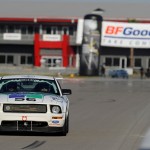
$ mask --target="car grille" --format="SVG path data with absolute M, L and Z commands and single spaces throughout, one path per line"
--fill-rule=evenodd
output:
M 1 123 L 1 127 L 6 131 L 38 131 L 42 132 L 42 127 L 43 129 L 48 127 L 48 123 L 47 122 L 31 121 L 2 121 Z
M 30 127 L 30 126 L 35 127 L 47 127 L 48 125 L 48 123 L 46 122 L 32 121 L 2 121 L 1 126 L 4 127 L 17 127 L 15 128 L 19 127 L 23 127 L 24 125 L 25 122 L 26 124 L 26 125 Z
M 47 105 L 41 104 L 4 104 L 3 107 L 3 112 L 19 113 L 46 113 L 47 111 Z

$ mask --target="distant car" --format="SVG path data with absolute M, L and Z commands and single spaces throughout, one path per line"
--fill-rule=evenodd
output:
M 116 69 L 118 70 L 113 70 L 109 71 L 109 76 L 111 76 L 113 78 L 128 78 L 129 76 L 126 70 L 120 69 Z
M 15 131 L 33 132 L 60 133 L 64 136 L 68 133 L 69 129 L 69 100 L 66 95 L 71 95 L 71 89 L 62 89 L 59 82 L 58 83 L 58 78 L 44 76 L 24 75 L 14 75 L 12 76 L 8 76 L 0 77 L 0 131 Z

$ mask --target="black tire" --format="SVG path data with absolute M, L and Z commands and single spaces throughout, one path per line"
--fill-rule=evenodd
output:
M 64 126 L 63 127 L 63 131 L 61 133 L 62 136 L 66 136 L 69 131 L 69 113 L 67 117 L 65 120 Z
M 69 113 L 66 121 L 66 131 L 68 134 L 69 131 Z

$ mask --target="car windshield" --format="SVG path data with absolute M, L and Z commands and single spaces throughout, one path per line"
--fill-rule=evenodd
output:
M 4 79 L 0 80 L 0 91 L 1 93 L 8 92 L 34 92 L 47 93 L 60 95 L 60 93 L 57 85 L 55 80 L 36 79 L 26 78 L 21 78 L 17 79 Z

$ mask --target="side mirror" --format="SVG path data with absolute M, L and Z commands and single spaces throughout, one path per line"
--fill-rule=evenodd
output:
M 73 92 L 69 89 L 62 89 L 62 94 L 65 95 L 71 95 L 72 93 Z

